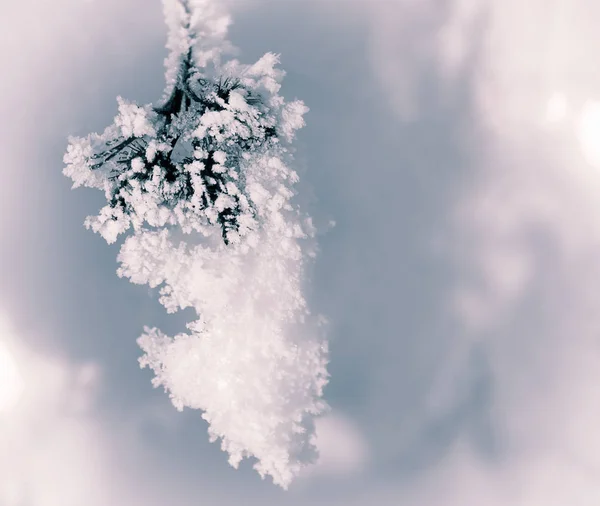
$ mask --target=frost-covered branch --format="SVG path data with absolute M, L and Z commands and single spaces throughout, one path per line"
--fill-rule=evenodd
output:
M 103 133 L 70 139 L 63 173 L 73 180 L 73 187 L 83 186 L 102 190 L 108 200 L 97 216 L 87 217 L 86 224 L 110 243 L 129 231 L 119 254 L 119 274 L 135 283 L 160 286 L 161 302 L 169 312 L 192 306 L 198 318 L 188 325 L 188 332 L 170 338 L 156 329 L 148 329 L 138 341 L 145 354 L 139 362 L 155 371 L 154 386 L 163 385 L 177 408 L 189 407 L 202 410 L 212 440 L 220 438 L 235 467 L 243 457 L 256 457 L 256 469 L 285 488 L 311 455 L 311 417 L 323 412 L 322 390 L 326 382 L 326 348 L 317 319 L 310 316 L 302 291 L 306 258 L 311 256 L 312 224 L 292 203 L 297 175 L 290 167 L 292 160 L 289 147 L 307 109 L 301 101 L 286 102 L 279 92 L 284 72 L 277 68 L 278 57 L 269 52 L 253 65 L 245 65 L 236 60 L 220 61 L 232 48 L 225 38 L 230 20 L 219 3 L 208 0 L 164 0 L 165 15 L 169 28 L 165 94 L 159 103 L 140 106 L 119 97 L 116 119 Z

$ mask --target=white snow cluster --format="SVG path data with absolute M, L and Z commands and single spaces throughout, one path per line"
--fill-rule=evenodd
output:
M 112 243 L 124 232 L 131 232 L 120 247 L 118 274 L 134 283 L 160 287 L 160 300 L 169 313 L 191 306 L 198 317 L 188 325 L 188 332 L 169 337 L 157 329 L 146 328 L 138 342 L 144 353 L 139 364 L 155 371 L 154 386 L 163 386 L 177 408 L 202 409 L 211 440 L 219 439 L 234 468 L 244 457 L 254 457 L 257 471 L 285 488 L 316 453 L 312 441 L 312 418 L 327 409 L 321 395 L 327 380 L 327 348 L 319 318 L 310 315 L 303 293 L 306 259 L 314 256 L 312 223 L 292 203 L 297 175 L 289 166 L 292 159 L 288 146 L 304 123 L 303 114 L 308 110 L 300 100 L 288 103 L 278 94 L 284 72 L 276 68 L 278 57 L 270 52 L 253 65 L 244 65 L 235 59 L 222 64 L 220 58 L 230 47 L 225 38 L 229 19 L 216 2 L 208 0 L 164 0 L 169 29 L 166 90 L 162 104 L 141 106 L 118 99 L 119 110 L 113 124 L 100 134 L 70 139 L 63 173 L 73 180 L 73 187 L 83 186 L 103 190 L 108 202 L 96 216 L 86 218 L 86 225 Z

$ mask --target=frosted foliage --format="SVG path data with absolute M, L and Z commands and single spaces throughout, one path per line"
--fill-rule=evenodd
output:
M 84 138 L 71 138 L 65 158 L 66 167 L 63 173 L 73 179 L 73 187 L 85 186 L 103 189 L 108 202 L 98 215 L 87 219 L 86 226 L 99 233 L 110 243 L 132 226 L 138 230 L 148 225 L 154 227 L 177 225 L 186 233 L 195 231 L 209 237 L 218 227 L 226 243 L 239 241 L 247 235 L 250 243 L 255 242 L 261 212 L 250 194 L 252 188 L 257 189 L 261 178 L 251 166 L 268 166 L 273 176 L 277 194 L 285 194 L 296 175 L 281 160 L 290 158 L 285 144 L 292 140 L 295 130 L 303 126 L 303 114 L 308 110 L 299 100 L 286 104 L 273 84 L 284 75 L 273 66 L 278 63 L 276 55 L 267 54 L 254 66 L 243 65 L 235 60 L 229 62 L 218 77 L 209 78 L 193 66 L 181 70 L 188 76 L 181 89 L 175 88 L 165 103 L 155 107 L 149 105 L 142 107 L 118 98 L 118 112 L 113 124 L 101 134 L 92 134 Z
M 230 48 L 225 38 L 230 20 L 221 3 L 204 0 L 164 0 L 164 8 L 169 30 L 165 96 L 159 104 L 138 105 L 118 97 L 118 110 L 112 124 L 101 133 L 68 140 L 64 174 L 73 180 L 73 185 L 103 190 L 108 203 L 94 216 L 87 217 L 85 224 L 111 244 L 128 232 L 120 250 L 118 275 L 160 290 L 160 301 L 169 313 L 192 307 L 197 315 L 187 332 L 171 337 L 148 327 L 138 341 L 144 353 L 139 363 L 154 370 L 153 385 L 164 388 L 177 408 L 201 409 L 212 441 L 219 439 L 234 468 L 246 457 L 254 457 L 257 472 L 285 488 L 314 455 L 311 419 L 326 408 L 321 396 L 327 380 L 327 351 L 319 319 L 310 315 L 302 290 L 306 259 L 314 256 L 312 223 L 292 204 L 297 175 L 291 168 L 290 146 L 307 110 L 301 101 L 286 102 L 279 92 L 284 72 L 277 68 L 279 56 L 269 53 L 250 66 L 233 59 L 222 63 L 221 58 Z
M 231 19 L 221 2 L 213 0 L 189 0 L 185 1 L 171 0 L 163 0 L 163 8 L 169 32 L 167 43 L 169 54 L 165 62 L 167 83 L 167 92 L 169 92 L 176 83 L 181 57 L 187 53 L 190 48 L 194 48 L 194 63 L 199 67 L 205 67 L 214 61 L 218 61 L 222 54 L 231 52 L 234 48 L 226 39 L 228 27 L 231 23 Z

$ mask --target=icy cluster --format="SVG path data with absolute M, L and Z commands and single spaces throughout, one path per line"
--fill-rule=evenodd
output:
M 103 190 L 107 203 L 96 216 L 87 217 L 86 226 L 101 234 L 108 243 L 114 243 L 120 234 L 128 233 L 119 253 L 119 276 L 160 289 L 160 300 L 169 313 L 191 306 L 198 317 L 188 324 L 188 332 L 169 337 L 157 329 L 147 329 L 138 342 L 144 353 L 139 364 L 155 371 L 153 385 L 165 387 L 177 409 L 186 407 L 202 410 L 212 440 L 219 439 L 234 468 L 244 457 L 255 457 L 257 471 L 285 488 L 314 454 L 311 419 L 327 408 L 321 397 L 327 380 L 327 349 L 319 319 L 310 314 L 303 294 L 306 260 L 314 256 L 312 223 L 292 202 L 298 176 L 291 168 L 290 145 L 307 109 L 301 101 L 286 102 L 279 93 L 284 72 L 277 68 L 278 57 L 269 52 L 253 65 L 242 65 L 238 60 L 220 61 L 232 48 L 225 38 L 230 21 L 219 2 L 208 0 L 164 0 L 169 36 L 165 95 L 158 104 L 138 105 L 120 98 L 114 122 L 102 133 L 71 139 L 65 157 L 64 174 L 73 180 L 73 185 Z

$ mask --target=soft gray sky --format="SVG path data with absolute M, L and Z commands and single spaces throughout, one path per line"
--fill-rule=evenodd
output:
M 72 193 L 61 171 L 67 135 L 101 130 L 115 116 L 117 95 L 146 104 L 162 94 L 165 29 L 159 2 L 61 0 L 51 3 L 34 0 L 0 6 L 0 114 L 0 150 L 4 183 L 0 188 L 0 341 L 14 357 L 25 388 L 19 405 L 0 409 L 0 506 L 256 504 L 261 505 L 445 505 L 592 506 L 600 502 L 600 439 L 596 435 L 600 414 L 600 311 L 600 147 L 600 67 L 595 66 L 600 39 L 594 24 L 600 9 L 593 0 L 507 0 L 237 1 L 232 4 L 231 40 L 240 48 L 242 61 L 252 62 L 268 50 L 281 53 L 286 98 L 302 98 L 311 109 L 296 146 L 303 204 L 320 225 L 335 219 L 337 226 L 319 238 L 321 249 L 309 288 L 310 304 L 331 319 L 331 381 L 325 392 L 333 413 L 318 427 L 324 463 L 285 492 L 258 477 L 247 462 L 234 471 L 217 445 L 207 443 L 206 426 L 197 412 L 177 413 L 163 392 L 151 389 L 149 371 L 138 370 L 136 338 L 144 325 L 158 325 L 166 331 L 180 331 L 187 315 L 166 316 L 154 293 L 115 276 L 117 249 L 82 227 L 85 216 L 97 212 L 103 197 L 82 189 Z

